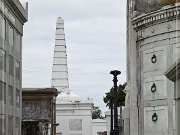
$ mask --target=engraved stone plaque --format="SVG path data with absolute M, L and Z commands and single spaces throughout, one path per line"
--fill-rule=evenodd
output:
M 145 108 L 144 113 L 144 131 L 145 135 L 168 135 L 168 122 L 167 107 L 165 106 L 160 106 L 156 107 L 149 107 Z M 157 116 L 157 120 L 156 121 L 152 121 L 154 120 L 152 119 L 154 114 L 158 115 Z
M 159 71 L 166 68 L 166 58 L 165 49 L 162 47 L 158 47 L 153 49 L 149 49 L 145 51 L 144 50 L 143 61 L 144 70 L 145 74 L 147 72 Z
M 143 96 L 144 94 L 144 100 L 153 100 L 162 99 L 166 98 L 167 94 L 166 89 L 165 78 L 162 76 L 156 76 L 158 77 L 149 78 L 144 80 L 144 91 Z M 153 93 L 152 91 L 152 88 L 155 83 L 156 89 Z
M 80 119 L 70 119 L 69 122 L 69 130 L 72 131 L 82 131 L 82 120 Z

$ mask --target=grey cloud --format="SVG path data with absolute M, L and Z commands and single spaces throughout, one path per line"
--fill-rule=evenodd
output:
M 126 35 L 126 0 L 117 0 L 63 0 L 20 0 L 29 2 L 29 20 L 25 25 L 24 29 L 23 50 L 23 87 L 43 87 L 50 86 L 51 80 L 51 74 L 54 44 L 56 20 L 60 15 L 65 21 L 65 32 L 67 45 L 68 63 L 70 86 L 73 92 L 78 94 L 83 97 L 90 97 L 94 98 L 95 105 L 101 106 L 101 110 L 105 111 L 105 105 L 102 100 L 104 93 L 108 91 L 112 86 L 112 77 L 109 73 L 110 70 L 117 69 L 122 71 L 122 75 L 119 76 L 119 83 L 124 83 L 126 76 Z

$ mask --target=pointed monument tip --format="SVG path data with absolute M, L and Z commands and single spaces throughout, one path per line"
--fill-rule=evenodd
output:
M 58 23 L 64 23 L 64 20 L 60 17 L 58 17 L 57 22 Z

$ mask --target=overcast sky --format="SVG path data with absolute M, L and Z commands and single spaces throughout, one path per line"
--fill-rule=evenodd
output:
M 112 77 L 109 73 L 112 70 L 116 69 L 121 71 L 123 73 L 118 77 L 119 83 L 117 84 L 126 82 L 126 0 L 19 0 L 22 2 L 28 1 L 29 5 L 29 20 L 24 26 L 23 49 L 23 87 L 51 87 L 51 77 L 53 61 L 53 54 L 55 43 L 55 35 L 56 21 L 58 17 L 63 17 L 65 24 L 65 35 L 67 46 L 68 65 L 70 86 L 71 91 L 79 95 L 83 98 L 92 97 L 96 106 L 99 106 L 103 112 L 107 110 L 103 101 L 103 97 L 108 90 L 113 86 Z

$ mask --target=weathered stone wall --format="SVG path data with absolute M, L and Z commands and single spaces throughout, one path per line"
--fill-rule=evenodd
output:
M 173 86 L 172 82 L 168 81 L 164 75 L 164 71 L 165 72 L 169 65 L 176 61 L 177 57 L 180 53 L 180 46 L 179 42 L 180 28 L 180 8 L 179 3 L 174 6 L 173 5 L 175 1 L 151 0 L 133 0 L 129 3 L 128 22 L 127 52 L 128 63 L 127 61 L 128 71 L 128 81 L 129 90 L 127 91 L 130 98 L 126 100 L 126 108 L 130 108 L 129 112 L 130 114 L 129 119 L 125 119 L 125 126 L 127 126 L 126 131 L 127 135 L 174 135 L 176 130 L 175 119 L 175 103 L 174 99 Z M 171 6 L 163 7 L 167 5 L 172 4 Z M 138 15 L 142 15 L 138 17 Z
M 51 113 L 50 102 L 47 100 L 35 101 L 37 100 L 25 100 L 27 101 L 23 101 L 22 106 L 22 120 L 27 120 L 25 121 L 30 120 L 50 120 L 51 118 Z
M 137 11 L 141 13 L 146 13 L 154 11 L 162 8 L 164 6 L 169 5 L 173 4 L 172 5 L 176 3 L 176 2 L 180 2 L 180 0 L 132 0 L 132 3 L 135 3 L 133 4 L 134 8 L 134 11 Z

